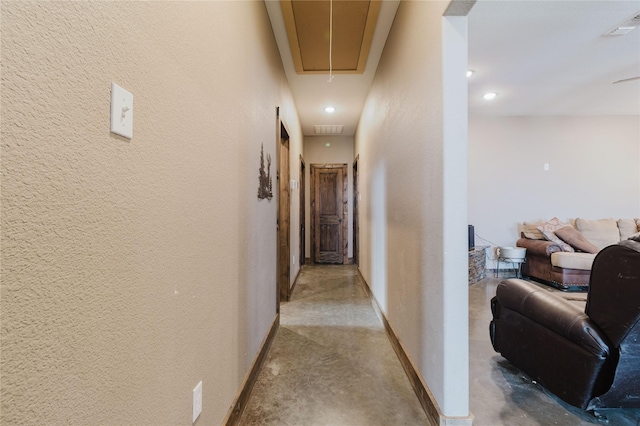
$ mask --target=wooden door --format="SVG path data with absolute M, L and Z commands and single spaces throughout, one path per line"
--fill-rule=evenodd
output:
M 290 212 L 289 155 L 289 136 L 283 124 L 280 122 L 280 134 L 277 153 L 278 161 L 277 175 L 278 187 L 278 220 L 277 225 L 278 241 L 277 260 L 279 300 L 288 302 L 290 293 Z
M 359 215 L 358 204 L 359 200 L 358 177 L 358 161 L 359 157 L 356 157 L 353 166 L 353 244 L 352 248 L 353 254 L 353 260 L 354 264 L 359 264 Z
M 305 207 L 305 173 L 306 169 L 303 157 L 301 154 L 300 159 L 300 186 L 299 190 L 300 204 L 300 242 L 299 263 L 301 266 L 305 264 L 305 259 L 306 255 L 305 251 L 306 239 L 305 235 L 306 231 L 306 221 L 305 217 L 306 213 Z
M 348 264 L 347 246 L 347 165 L 342 163 L 337 165 L 311 165 L 311 173 L 312 185 L 311 198 L 312 227 L 311 232 L 313 262 L 331 264 Z

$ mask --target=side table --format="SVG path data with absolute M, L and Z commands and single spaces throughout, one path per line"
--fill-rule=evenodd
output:
M 506 263 L 510 263 L 512 267 L 514 267 L 516 274 L 515 278 L 522 278 L 522 272 L 521 274 L 522 265 L 526 260 L 526 258 L 516 258 L 502 257 L 498 256 L 497 259 L 497 264 L 495 274 L 496 279 L 499 275 L 500 267 L 500 262 Z M 505 278 L 510 278 L 508 277 L 502 277 Z

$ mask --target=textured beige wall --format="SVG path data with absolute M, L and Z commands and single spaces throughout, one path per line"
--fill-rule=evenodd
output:
M 2 161 L 1 424 L 81 424 L 190 425 L 192 389 L 203 380 L 204 408 L 198 424 L 221 424 L 275 315 L 275 239 L 276 201 L 257 201 L 260 144 L 275 160 L 276 106 L 280 105 L 292 138 L 292 156 L 302 151 L 301 133 L 263 2 L 1 2 L 2 43 Z M 131 141 L 109 133 L 110 82 L 114 81 L 134 94 L 134 137 Z
M 401 2 L 361 117 L 356 137 L 355 154 L 359 156 L 360 188 L 360 269 L 408 353 L 446 416 L 468 416 L 467 256 L 466 235 L 466 83 L 462 77 L 466 68 L 466 31 L 461 42 L 465 52 L 443 51 L 448 41 L 444 34 L 456 33 L 455 29 L 446 30 L 443 15 L 449 1 L 429 1 L 425 2 Z M 462 108 L 455 102 L 453 110 L 463 114 L 462 118 L 449 121 L 451 88 L 458 90 L 454 95 L 457 103 L 462 98 Z M 464 57 L 460 69 L 448 68 L 446 57 L 458 56 Z M 461 76 L 445 92 L 444 88 L 453 74 Z M 446 139 L 456 133 L 455 126 L 464 130 L 452 140 Z

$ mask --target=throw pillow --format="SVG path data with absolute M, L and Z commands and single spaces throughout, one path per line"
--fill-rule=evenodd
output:
M 555 234 L 556 230 L 561 228 L 570 226 L 569 224 L 561 222 L 556 216 L 548 221 L 544 222 L 540 225 L 536 227 L 545 237 L 548 240 L 554 242 L 562 247 L 563 251 L 570 252 L 574 252 L 573 247 L 566 243 Z
M 555 232 L 556 235 L 565 242 L 572 246 L 574 249 L 579 250 L 583 252 L 590 253 L 596 253 L 599 251 L 597 246 L 588 241 L 581 232 L 574 228 L 570 226 L 566 226 L 558 229 Z
M 584 236 L 589 241 L 600 249 L 613 244 L 620 242 L 620 235 L 616 221 L 612 219 L 589 220 L 582 218 L 578 218 L 576 222 L 577 228 Z
M 632 241 L 640 242 L 640 232 L 638 232 L 628 237 L 629 240 L 634 240 Z
M 535 223 L 525 222 L 520 226 L 521 234 L 522 236 L 529 239 L 540 240 L 544 240 L 545 236 L 536 228 L 541 223 Z
M 636 221 L 632 219 L 618 219 L 617 223 L 619 230 L 620 240 L 625 240 L 630 236 L 638 232 L 638 227 L 637 229 Z

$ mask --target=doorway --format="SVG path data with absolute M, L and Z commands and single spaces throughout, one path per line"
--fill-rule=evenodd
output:
M 305 173 L 306 169 L 304 160 L 301 154 L 300 156 L 300 168 L 299 172 L 300 180 L 299 194 L 300 204 L 300 237 L 299 262 L 300 266 L 305 265 L 305 259 L 306 255 L 305 250 L 306 239 L 305 235 L 306 227 L 306 221 L 305 214 L 306 216 L 305 195 Z
M 278 190 L 277 238 L 277 267 L 278 311 L 280 301 L 288 301 L 290 296 L 290 199 L 289 142 L 290 140 L 288 131 L 279 116 L 279 109 L 278 112 L 278 131 L 276 156 L 277 158 L 277 171 L 276 171 Z
M 359 199 L 358 180 L 358 164 L 359 156 L 356 156 L 353 165 L 353 240 L 352 244 L 353 258 L 353 263 L 359 266 L 359 227 L 358 204 Z
M 310 239 L 312 263 L 331 264 L 348 264 L 348 226 L 347 169 L 347 164 L 328 164 L 316 165 L 312 164 L 310 172 L 311 178 L 310 196 L 311 220 Z

